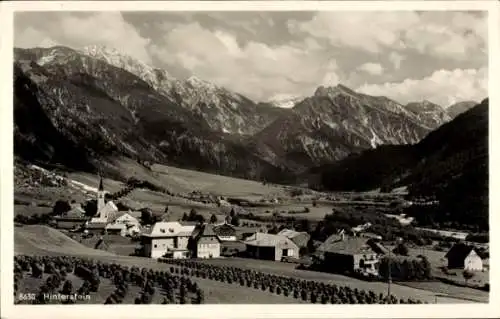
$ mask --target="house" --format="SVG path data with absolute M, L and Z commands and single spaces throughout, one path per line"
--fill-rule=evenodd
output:
M 170 251 L 174 250 L 178 251 L 177 255 L 187 255 L 188 251 L 188 242 L 195 228 L 193 225 L 183 225 L 178 222 L 158 222 L 152 227 L 141 234 L 141 238 L 142 250 L 145 257 L 157 258 L 161 257 Z
M 284 229 L 277 233 L 277 235 L 285 236 L 294 242 L 299 248 L 307 247 L 308 241 L 309 243 L 310 235 L 306 232 L 299 232 L 292 230 L 288 229 Z
M 57 216 L 53 218 L 56 224 L 56 228 L 61 229 L 73 229 L 81 227 L 89 218 L 85 215 L 85 211 L 83 209 L 80 205 L 72 205 L 72 209 L 61 216 Z
M 317 250 L 317 253 L 322 254 L 320 267 L 324 270 L 329 272 L 344 273 L 352 273 L 359 272 L 366 274 L 378 275 L 378 266 L 381 255 L 385 254 L 387 251 L 381 244 L 367 238 L 359 237 L 347 237 L 343 233 L 331 235 Z
M 280 261 L 285 257 L 299 258 L 299 247 L 290 239 L 284 236 L 258 232 L 245 239 L 246 251 L 249 257 L 260 259 Z
M 107 234 L 117 234 L 124 237 L 129 236 L 135 236 L 140 234 L 141 233 L 141 229 L 139 225 L 137 224 L 112 223 L 110 223 L 105 226 L 105 230 Z
M 106 233 L 111 234 L 115 233 L 125 237 L 126 236 L 131 236 L 139 234 L 141 232 L 140 223 L 138 219 L 132 215 L 131 211 L 127 212 L 118 212 L 114 214 L 115 215 L 110 217 L 110 222 L 106 225 L 105 230 L 106 228 Z
M 473 246 L 461 243 L 457 243 L 451 248 L 445 256 L 448 261 L 448 269 L 461 269 L 473 271 L 483 271 L 483 262 L 480 256 L 478 255 Z
M 195 258 L 219 258 L 221 253 L 221 242 L 219 238 L 215 232 L 213 225 L 209 224 L 201 224 L 196 227 L 190 240 L 189 248 L 191 252 L 191 256 Z
M 223 224 L 214 225 L 213 229 L 220 241 L 236 241 L 237 239 L 237 232 L 234 226 L 230 225 L 226 220 Z

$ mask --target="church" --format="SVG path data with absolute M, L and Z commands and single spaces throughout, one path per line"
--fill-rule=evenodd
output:
M 104 189 L 103 180 L 101 176 L 99 186 L 97 192 L 97 212 L 95 216 L 91 220 L 85 224 L 85 229 L 89 231 L 98 232 L 104 232 L 107 224 L 110 223 L 118 211 L 117 206 L 111 201 L 105 202 L 105 193 Z

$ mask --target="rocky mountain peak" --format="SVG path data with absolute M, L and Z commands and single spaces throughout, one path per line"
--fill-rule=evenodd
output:
M 314 94 L 314 96 L 324 96 L 333 97 L 339 95 L 344 95 L 351 96 L 353 97 L 357 95 L 357 93 L 348 87 L 341 84 L 339 84 L 333 87 L 331 87 L 319 86 L 316 90 Z

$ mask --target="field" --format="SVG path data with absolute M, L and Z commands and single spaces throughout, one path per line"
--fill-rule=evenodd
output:
M 104 262 L 112 262 L 127 266 L 145 267 L 155 270 L 166 270 L 169 266 L 148 258 L 121 256 L 108 252 L 88 248 L 62 234 L 58 231 L 44 226 L 26 226 L 15 229 L 15 253 L 33 255 L 57 255 L 89 257 Z M 344 276 L 315 272 L 294 269 L 294 265 L 290 264 L 237 258 L 207 260 L 201 262 L 221 266 L 232 266 L 256 270 L 266 273 L 319 282 L 341 285 L 347 285 L 352 288 L 372 290 L 377 293 L 385 293 L 388 285 L 378 282 L 367 282 Z M 267 292 L 259 291 L 225 283 L 206 279 L 196 278 L 196 281 L 205 292 L 206 302 L 223 303 L 271 303 L 298 302 L 298 300 L 275 295 Z M 396 296 L 403 298 L 415 298 L 432 303 L 436 300 L 436 295 L 439 295 L 438 302 L 443 303 L 465 303 L 470 301 L 487 302 L 487 293 L 482 294 L 478 291 L 476 296 L 471 295 L 469 300 L 464 300 L 460 293 L 466 291 L 468 297 L 470 289 L 466 288 L 455 287 L 457 291 L 450 291 L 449 295 L 437 292 L 433 286 L 426 290 L 393 284 L 391 289 Z M 436 292 L 428 291 L 432 289 Z
M 105 251 L 96 250 L 86 247 L 64 235 L 58 231 L 44 226 L 26 226 L 15 229 L 15 255 L 31 255 L 76 256 L 96 259 L 103 262 L 118 263 L 121 265 L 130 267 L 134 266 L 157 270 L 167 270 L 168 266 L 148 258 L 121 256 Z M 205 303 L 263 303 L 272 304 L 297 303 L 298 301 L 293 299 L 271 294 L 271 293 L 246 289 L 233 285 L 200 278 L 196 278 L 196 281 L 205 294 Z M 38 287 L 36 282 L 29 284 L 33 287 Z M 96 303 L 102 299 L 102 297 L 96 297 Z M 43 240 L 36 240 L 37 237 L 41 238 L 43 235 Z

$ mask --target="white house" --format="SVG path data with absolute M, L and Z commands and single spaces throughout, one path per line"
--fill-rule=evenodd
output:
M 189 247 L 191 251 L 194 258 L 219 258 L 221 251 L 221 242 L 219 238 L 215 232 L 214 233 L 213 225 L 209 224 L 204 224 L 196 227 L 191 239 Z
M 448 268 L 453 269 L 462 269 L 472 271 L 483 271 L 483 262 L 480 256 L 478 255 L 473 246 L 467 245 L 462 243 L 458 243 L 453 246 L 448 252 L 445 257 L 447 258 L 448 262 Z
M 143 252 L 146 257 L 159 258 L 166 254 L 167 252 L 175 250 L 182 253 L 176 253 L 181 255 L 188 252 L 188 246 L 189 240 L 195 228 L 195 225 L 183 225 L 178 222 L 158 222 L 148 231 L 141 234 L 141 242 L 143 246 Z

